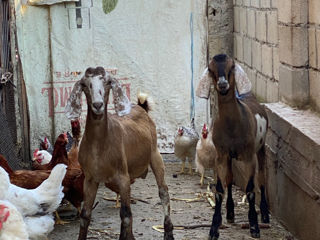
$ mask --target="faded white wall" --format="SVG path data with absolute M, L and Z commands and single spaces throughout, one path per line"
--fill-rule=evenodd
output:
M 103 11 L 101 1 L 82 0 L 81 14 L 82 18 L 82 28 L 77 28 L 75 3 L 56 4 L 49 7 L 43 7 L 21 6 L 18 0 L 16 6 L 17 14 L 17 27 L 19 51 L 21 57 L 28 95 L 31 127 L 31 150 L 38 146 L 38 136 L 49 135 L 54 140 L 60 132 L 70 129 L 70 123 L 63 113 L 64 107 L 73 85 L 76 80 L 80 79 L 87 67 L 103 66 L 113 72 L 126 88 L 133 103 L 138 90 L 145 91 L 152 96 L 156 104 L 152 115 L 157 125 L 159 140 L 159 146 L 162 152 L 173 152 L 173 137 L 178 125 L 185 125 L 189 124 L 191 93 L 190 89 L 191 81 L 191 53 L 190 14 L 193 13 L 194 57 L 194 84 L 195 88 L 206 63 L 206 42 L 207 34 L 205 6 L 205 1 L 197 0 L 192 1 L 156 0 L 127 1 L 119 0 L 115 9 L 107 15 Z M 205 100 L 195 98 L 197 128 L 200 129 L 206 118 Z M 53 101 L 48 100 L 53 93 Z

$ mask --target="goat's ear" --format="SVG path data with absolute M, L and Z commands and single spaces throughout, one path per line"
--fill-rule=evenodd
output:
M 109 77 L 109 81 L 107 80 L 108 81 L 110 86 L 111 86 L 113 99 L 115 110 L 118 116 L 123 116 L 129 114 L 131 111 L 132 105 L 126 94 L 127 93 L 123 90 L 121 85 L 118 80 L 114 78 L 109 75 L 107 78 Z
M 71 94 L 67 102 L 67 104 L 65 108 L 65 112 L 68 119 L 73 120 L 79 119 L 81 114 L 82 109 L 81 102 L 81 98 L 83 89 L 82 84 L 82 79 L 78 81 L 77 81 L 74 86 L 72 90 Z
M 238 92 L 240 95 L 243 94 L 250 92 L 252 87 L 251 81 L 249 79 L 247 75 L 240 65 L 239 64 L 235 64 L 235 69 L 234 67 L 235 75 L 235 79 L 236 85 Z
M 207 99 L 209 98 L 210 90 L 211 80 L 208 68 L 206 68 L 203 73 L 199 82 L 196 90 L 196 94 L 198 97 Z

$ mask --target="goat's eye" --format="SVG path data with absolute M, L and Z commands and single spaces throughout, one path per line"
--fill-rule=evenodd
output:
M 90 83 L 90 88 L 92 88 L 92 83 Z
M 100 90 L 99 89 L 99 94 L 102 95 L 102 91 Z

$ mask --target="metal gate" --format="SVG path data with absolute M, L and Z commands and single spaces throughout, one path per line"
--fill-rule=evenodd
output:
M 12 81 L 13 79 L 13 71 L 11 62 L 10 33 L 10 4 L 9 0 L 2 0 L 0 3 L 0 24 L 1 38 L 0 42 L 1 50 L 0 67 L 1 65 L 0 72 L 1 79 L 0 86 L 0 153 L 8 160 L 9 164 L 13 169 L 17 169 L 21 168 L 21 157 L 18 157 L 16 144 L 17 140 L 17 133 L 15 107 L 15 101 L 14 97 L 15 91 L 15 87 Z

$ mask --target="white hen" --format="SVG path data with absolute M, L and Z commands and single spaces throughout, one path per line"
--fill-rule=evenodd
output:
M 3 240 L 29 240 L 29 236 L 27 230 L 27 228 L 22 216 L 15 206 L 9 202 L 5 200 L 0 200 L 0 239 Z
M 180 173 L 184 173 L 185 163 L 185 162 L 188 157 L 189 165 L 189 174 L 192 174 L 192 163 L 195 159 L 196 147 L 199 137 L 197 132 L 196 132 L 194 123 L 194 119 L 192 119 L 191 123 L 191 127 L 183 127 L 185 126 L 179 127 L 179 128 L 174 140 L 175 145 L 174 150 L 175 155 L 182 161 L 181 169 Z
M 52 215 L 43 215 L 45 216 L 32 217 L 28 217 L 24 218 L 25 224 L 26 222 L 27 231 L 31 240 L 47 240 L 47 236 L 52 230 L 53 232 L 55 222 Z
M 33 153 L 33 161 L 37 161 L 39 164 L 43 165 L 47 164 L 51 161 L 52 157 L 52 156 L 48 151 L 44 150 L 42 150 L 36 149 Z
M 41 216 L 52 213 L 56 210 L 60 203 L 64 195 L 62 191 L 63 190 L 62 181 L 66 173 L 66 165 L 62 164 L 57 164 L 52 170 L 50 175 L 40 186 L 35 189 L 28 190 L 17 186 L 10 183 L 9 177 L 7 173 L 4 169 L 0 167 L 0 199 L 8 200 L 15 205 L 18 210 L 24 217 L 31 216 Z
M 215 160 L 217 156 L 217 153 L 214 145 L 212 139 L 212 127 L 209 132 L 205 123 L 202 130 L 202 136 L 200 140 L 198 142 L 196 148 L 196 156 L 195 161 L 197 170 L 201 175 L 200 185 L 203 186 L 204 178 L 204 173 L 206 168 L 213 169 L 215 173 Z

